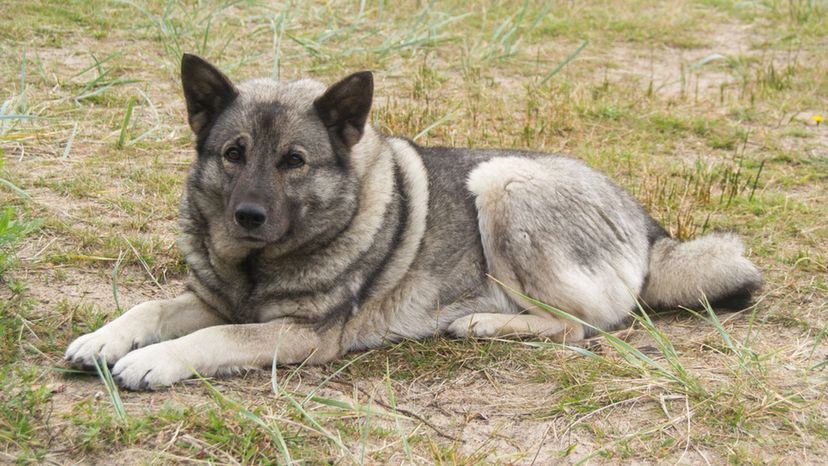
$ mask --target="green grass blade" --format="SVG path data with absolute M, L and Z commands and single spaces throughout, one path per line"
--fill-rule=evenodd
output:
M 442 117 L 425 128 L 415 135 L 411 140 L 416 141 L 426 135 L 433 129 L 445 123 L 450 120 L 455 116 L 455 112 L 451 111 L 446 114 Z
M 410 419 L 406 416 L 396 412 L 392 412 L 379 408 L 375 408 L 356 403 L 352 403 L 345 401 L 337 400 L 316 396 L 312 396 L 309 398 L 305 398 L 309 401 L 312 401 L 324 405 L 361 414 L 368 414 L 377 415 L 390 418 L 395 418 Z
M 354 363 L 364 358 L 372 352 L 368 351 L 350 360 L 338 369 L 325 378 L 324 380 L 310 391 L 305 398 L 302 403 L 303 404 L 312 399 L 316 392 L 328 383 L 328 382 Z
M 71 133 L 64 148 L 61 159 L 66 160 L 70 153 L 77 131 L 79 123 L 75 122 Z
M 560 72 L 567 65 L 579 55 L 588 44 L 590 41 L 586 40 L 563 61 L 547 74 L 541 81 L 539 85 L 543 85 Z
M 544 342 L 530 341 L 528 342 L 521 342 L 521 344 L 531 347 L 547 349 L 551 348 L 558 349 L 566 349 L 582 356 L 601 361 L 605 361 L 605 358 L 585 348 L 572 345 L 568 345 L 552 342 Z M 511 343 L 513 341 L 507 340 L 503 340 Z
M 0 185 L 5 186 L 17 194 L 21 197 L 27 200 L 31 200 L 30 195 L 20 188 L 11 182 L 3 178 L 0 178 Z
M 117 148 L 123 148 L 127 139 L 128 131 L 129 124 L 132 118 L 133 111 L 136 101 L 135 96 L 130 96 L 129 101 L 128 99 L 127 107 L 124 119 L 122 123 L 119 138 L 117 144 Z
M 127 414 L 121 400 L 117 386 L 114 381 L 108 366 L 103 358 L 94 357 L 93 360 L 97 374 L 104 384 L 104 386 L 111 400 L 117 416 L 123 422 L 127 421 Z
M 80 76 L 93 69 L 97 69 L 99 72 L 99 76 L 101 73 L 102 65 L 110 61 L 123 55 L 123 52 L 114 52 L 109 55 L 101 60 L 97 60 L 95 56 L 92 54 L 93 63 L 80 71 L 71 76 L 71 78 L 75 78 Z
M 122 310 L 119 301 L 118 286 L 117 279 L 124 256 L 124 252 L 120 250 L 118 258 L 114 266 L 112 276 L 112 288 L 113 298 L 117 309 L 120 313 Z

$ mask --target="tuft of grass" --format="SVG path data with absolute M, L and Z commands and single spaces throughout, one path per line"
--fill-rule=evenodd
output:
M 14 263 L 16 255 L 16 249 L 22 239 L 29 235 L 40 227 L 42 223 L 41 219 L 26 220 L 22 218 L 14 207 L 9 206 L 4 209 L 0 210 L 0 281 L 2 281 L 5 273 Z M 15 194 L 25 199 L 31 199 L 29 195 L 23 190 L 4 178 L 0 177 L 0 185 L 7 187 Z M 0 159 L 0 175 L 3 175 L 3 168 L 2 159 Z
M 294 462 L 292 458 L 281 429 L 276 423 L 269 423 L 253 412 L 243 406 L 238 402 L 229 398 L 218 390 L 207 380 L 199 376 L 200 380 L 208 389 L 212 397 L 225 408 L 229 408 L 238 412 L 244 417 L 263 429 L 275 442 L 285 464 L 290 464 Z
M 679 358 L 676 350 L 665 334 L 658 330 L 640 304 L 638 306 L 640 314 L 633 316 L 655 342 L 662 358 L 666 360 L 669 368 L 665 366 L 652 357 L 613 334 L 603 330 L 573 315 L 527 296 L 497 280 L 491 279 L 512 294 L 549 313 L 557 318 L 574 322 L 596 332 L 603 337 L 629 367 L 647 378 L 662 378 L 675 384 L 681 391 L 689 396 L 703 396 L 707 394 L 697 379 L 690 375 Z M 553 343 L 530 343 L 531 345 L 540 346 L 550 345 L 554 347 L 562 347 L 583 356 L 605 362 L 605 358 L 587 349 L 572 345 Z
M 515 49 L 524 37 L 530 35 L 553 8 L 551 4 L 546 5 L 540 11 L 530 13 L 530 4 L 529 0 L 524 0 L 520 8 L 512 15 L 506 17 L 495 27 L 485 44 L 477 45 L 481 50 L 479 59 L 483 63 L 490 63 L 494 61 L 511 58 L 516 54 Z
M 38 430 L 44 417 L 48 416 L 47 410 L 53 394 L 47 385 L 37 382 L 38 374 L 32 370 L 15 371 L 10 367 L 4 365 L 0 370 L 0 438 L 6 446 L 13 447 L 18 453 L 6 457 L 21 462 L 41 462 L 48 452 L 48 445 L 40 440 Z
M 756 305 L 750 319 L 749 331 L 742 341 L 727 330 L 707 300 L 700 301 L 706 316 L 691 310 L 685 309 L 713 328 L 724 345 L 725 366 L 731 371 L 731 383 L 717 386 L 704 386 L 699 378 L 691 372 L 669 337 L 656 326 L 641 306 L 633 317 L 657 348 L 661 359 L 666 361 L 667 367 L 653 357 L 614 335 L 604 331 L 572 315 L 529 297 L 495 280 L 493 280 L 512 294 L 560 319 L 572 321 L 596 331 L 620 358 L 616 360 L 583 347 L 564 344 L 526 341 L 526 345 L 544 348 L 561 348 L 609 366 L 622 364 L 647 380 L 662 379 L 668 382 L 668 386 L 658 384 L 668 395 L 660 395 L 662 409 L 668 417 L 667 421 L 618 438 L 578 459 L 575 464 L 585 464 L 597 456 L 615 456 L 619 447 L 622 451 L 629 439 L 646 437 L 672 429 L 679 422 L 690 422 L 691 416 L 726 430 L 749 429 L 751 423 L 759 421 L 786 422 L 789 411 L 806 409 L 811 404 L 796 390 L 781 394 L 768 378 L 768 363 L 773 356 L 756 353 L 749 345 L 756 316 Z M 663 400 L 677 397 L 686 403 L 686 414 L 673 419 Z M 759 396 L 757 406 L 731 405 L 735 400 L 744 400 L 745 396 L 752 397 Z M 599 407 L 591 412 L 603 409 Z
M 101 95 L 117 86 L 123 86 L 139 82 L 138 80 L 125 78 L 112 78 L 114 68 L 110 67 L 105 67 L 104 65 L 121 57 L 122 53 L 118 52 L 114 52 L 99 60 L 94 54 L 90 54 L 93 63 L 70 78 L 78 78 L 94 71 L 95 75 L 84 84 L 77 92 L 74 98 L 75 102 L 79 103 L 87 99 L 100 99 Z

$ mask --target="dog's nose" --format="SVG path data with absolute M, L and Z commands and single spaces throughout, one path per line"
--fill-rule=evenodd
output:
M 235 209 L 235 218 L 237 223 L 247 230 L 251 230 L 259 227 L 265 223 L 267 218 L 265 209 L 261 205 L 246 203 L 242 203 Z

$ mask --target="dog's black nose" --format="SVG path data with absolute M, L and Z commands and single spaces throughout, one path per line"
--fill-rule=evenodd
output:
M 235 218 L 237 223 L 246 229 L 251 230 L 259 227 L 265 223 L 267 218 L 265 209 L 261 205 L 246 203 L 242 203 L 235 209 Z

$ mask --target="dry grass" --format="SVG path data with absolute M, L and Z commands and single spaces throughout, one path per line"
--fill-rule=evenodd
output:
M 464 2 L 329 2 L 269 5 L 252 2 L 144 3 L 0 1 L 0 202 L 11 209 L 0 223 L 0 461 L 170 463 L 550 463 L 820 463 L 828 442 L 826 383 L 828 298 L 828 129 L 810 118 L 828 113 L 828 4 L 823 0 L 713 0 L 562 2 L 493 1 L 464 7 Z M 311 76 L 330 82 L 356 69 L 375 69 L 377 96 L 372 122 L 385 132 L 410 136 L 425 144 L 493 146 L 567 152 L 600 169 L 633 192 L 670 231 L 683 239 L 714 229 L 739 230 L 768 281 L 757 306 L 736 314 L 691 316 L 683 312 L 640 321 L 616 337 L 601 337 L 581 349 L 527 342 L 429 340 L 358 354 L 324 367 L 281 368 L 278 373 L 252 372 L 237 378 L 185 383 L 157 393 L 121 393 L 118 401 L 96 377 L 63 373 L 62 351 L 72 338 L 101 325 L 122 310 L 150 298 L 177 293 L 186 271 L 174 244 L 178 198 L 193 151 L 177 79 L 178 60 L 182 51 L 199 53 L 222 66 L 234 78 Z

